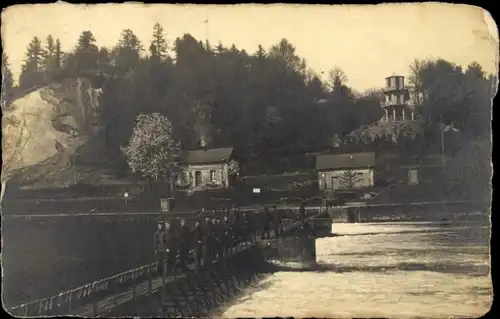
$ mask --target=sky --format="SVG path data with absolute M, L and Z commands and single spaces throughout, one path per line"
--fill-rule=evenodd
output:
M 12 71 L 17 79 L 23 61 L 27 45 L 34 36 L 44 39 L 50 34 L 60 39 L 63 50 L 68 51 L 74 49 L 79 34 L 87 29 L 93 32 L 99 46 L 111 47 L 116 44 L 123 29 L 130 28 L 148 48 L 152 37 L 152 29 L 155 22 L 162 23 L 170 43 L 187 32 L 201 40 L 209 39 L 211 43 L 221 42 L 227 46 L 233 44 L 249 53 L 255 52 L 259 43 L 267 49 L 284 37 L 296 47 L 298 55 L 306 59 L 308 66 L 325 77 L 332 67 L 340 67 L 347 74 L 349 86 L 358 91 L 384 86 L 384 77 L 394 74 L 407 76 L 410 63 L 416 58 L 441 58 L 465 66 L 474 61 L 479 62 L 488 73 L 497 74 L 499 49 L 498 29 L 491 15 L 482 8 L 465 5 L 429 3 L 421 4 L 341 5 L 181 5 L 123 4 L 79 5 L 57 3 L 49 4 L 15 5 L 2 11 L 2 40 L 4 49 L 10 59 Z

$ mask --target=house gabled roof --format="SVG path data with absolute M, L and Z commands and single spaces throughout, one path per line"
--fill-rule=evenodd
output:
M 366 152 L 364 153 L 340 154 L 336 154 L 320 155 L 316 157 L 316 169 L 319 170 L 352 169 L 359 168 L 366 168 L 375 166 L 375 153 L 371 152 Z
M 210 164 L 221 163 L 229 161 L 230 157 L 231 157 L 233 152 L 233 148 L 219 148 L 215 149 L 205 149 L 185 151 L 181 153 L 180 162 L 181 165 Z

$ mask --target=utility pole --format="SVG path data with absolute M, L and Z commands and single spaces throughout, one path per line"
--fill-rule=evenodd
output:
M 442 116 L 441 114 L 440 119 L 440 128 L 441 146 L 441 155 L 442 165 L 444 168 L 445 163 L 444 150 L 444 126 Z
M 208 51 L 209 35 L 209 20 L 208 11 L 206 11 L 206 17 L 204 22 L 205 26 L 206 40 L 207 49 Z
M 73 180 L 75 186 L 77 184 L 76 167 L 76 153 L 75 155 L 76 147 L 76 134 L 72 134 L 73 136 L 72 150 L 73 152 Z

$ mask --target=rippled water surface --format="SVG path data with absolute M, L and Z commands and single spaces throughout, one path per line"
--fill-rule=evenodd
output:
M 491 278 L 489 274 L 489 243 L 490 227 L 489 221 L 454 221 L 447 225 L 437 222 L 405 223 L 335 224 L 331 227 L 339 236 L 316 240 L 317 258 L 323 271 L 315 272 L 281 272 L 271 275 L 250 289 L 223 312 L 223 317 L 330 317 L 341 318 L 364 317 L 389 317 L 393 318 L 428 317 L 440 318 L 451 317 L 480 316 L 489 310 L 492 299 Z

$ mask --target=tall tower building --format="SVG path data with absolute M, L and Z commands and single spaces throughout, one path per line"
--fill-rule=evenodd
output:
M 409 90 L 405 86 L 404 80 L 404 76 L 393 75 L 386 78 L 385 88 L 384 89 L 385 101 L 382 105 L 385 110 L 385 121 L 403 121 L 414 120 L 415 116 L 413 110 L 409 105 L 410 97 Z

